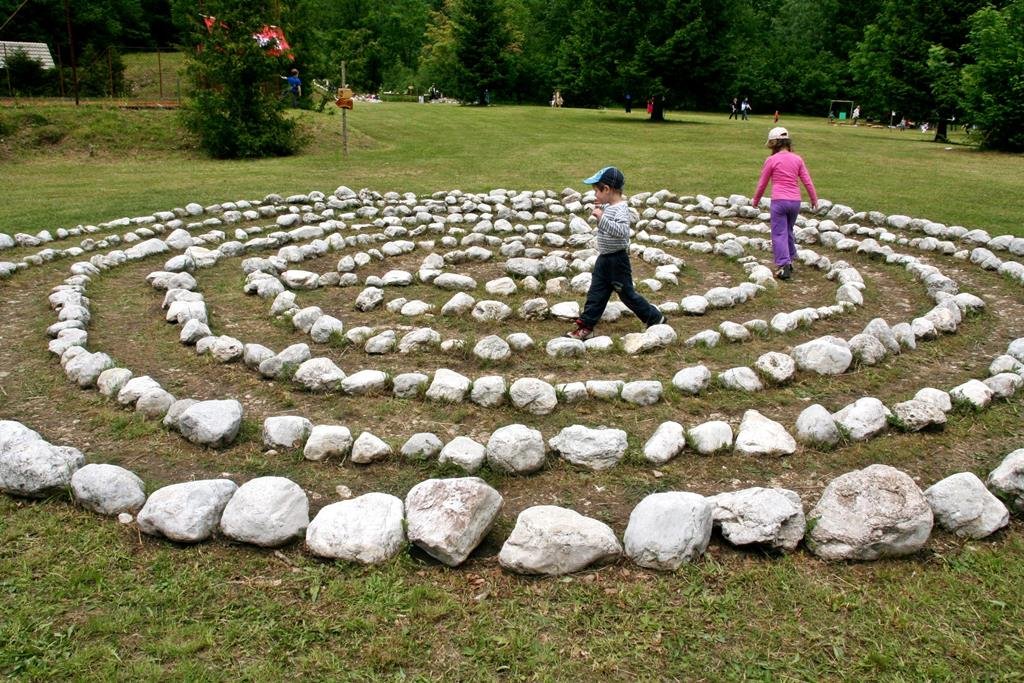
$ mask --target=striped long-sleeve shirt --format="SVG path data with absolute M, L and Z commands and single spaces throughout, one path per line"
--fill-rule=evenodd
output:
M 606 205 L 597 226 L 597 248 L 600 254 L 606 254 L 627 249 L 629 245 L 630 228 L 632 220 L 632 216 L 626 202 L 622 202 Z

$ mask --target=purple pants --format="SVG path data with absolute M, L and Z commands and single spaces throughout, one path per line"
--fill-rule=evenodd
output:
M 771 235 L 774 261 L 777 267 L 791 264 L 796 257 L 797 249 L 793 230 L 799 211 L 801 203 L 799 200 L 778 200 L 772 199 L 770 207 Z

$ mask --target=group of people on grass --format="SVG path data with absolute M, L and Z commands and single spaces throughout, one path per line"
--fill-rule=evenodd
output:
M 666 316 L 635 290 L 628 251 L 632 216 L 623 193 L 625 181 L 623 172 L 614 166 L 606 166 L 581 182 L 592 186 L 595 194 L 593 216 L 597 222 L 597 257 L 583 310 L 574 327 L 566 336 L 584 341 L 591 337 L 614 292 L 646 327 L 668 323 Z M 770 217 L 773 257 L 776 268 L 775 276 L 783 281 L 792 278 L 797 249 L 794 234 L 794 227 L 801 204 L 800 183 L 806 189 L 813 210 L 817 206 L 818 200 L 815 188 L 803 159 L 792 151 L 791 139 L 787 128 L 776 126 L 769 131 L 766 143 L 770 153 L 763 165 L 752 201 L 754 206 L 758 205 L 769 183 L 771 187 Z

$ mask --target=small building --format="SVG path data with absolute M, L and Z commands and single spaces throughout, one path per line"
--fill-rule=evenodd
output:
M 19 51 L 23 52 L 32 59 L 42 64 L 43 68 L 52 69 L 56 66 L 49 49 L 47 43 L 5 41 L 0 41 L 0 69 L 6 66 L 7 56 Z

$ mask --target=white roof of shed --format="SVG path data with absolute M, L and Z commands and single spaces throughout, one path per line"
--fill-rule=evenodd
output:
M 23 51 L 31 58 L 41 63 L 44 68 L 54 68 L 55 64 L 47 44 L 45 43 L 26 42 L 0 41 L 0 69 L 5 65 L 7 56 L 18 51 Z

